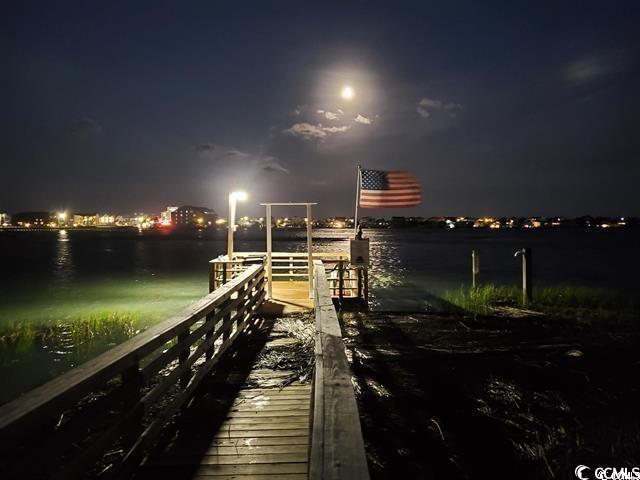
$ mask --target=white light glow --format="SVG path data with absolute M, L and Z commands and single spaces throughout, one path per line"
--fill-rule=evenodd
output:
M 235 191 L 230 194 L 230 195 L 233 199 L 234 200 L 241 201 L 245 201 L 248 199 L 248 195 L 246 192 L 242 191 Z

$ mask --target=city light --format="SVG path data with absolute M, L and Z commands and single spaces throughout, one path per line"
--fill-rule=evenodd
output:
M 232 199 L 235 201 L 245 201 L 248 199 L 248 195 L 246 192 L 242 191 L 235 191 L 230 193 L 230 199 Z

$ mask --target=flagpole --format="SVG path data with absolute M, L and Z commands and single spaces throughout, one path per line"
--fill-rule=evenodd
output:
M 361 175 L 361 168 L 359 164 L 357 167 L 357 179 L 356 200 L 355 205 L 354 228 L 354 238 L 356 237 L 358 230 L 358 211 L 360 195 Z

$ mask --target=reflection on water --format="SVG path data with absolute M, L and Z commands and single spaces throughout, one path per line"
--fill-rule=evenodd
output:
M 53 269 L 52 274 L 54 278 L 52 286 L 56 288 L 62 288 L 72 280 L 74 268 L 72 255 L 71 254 L 72 244 L 70 241 L 68 233 L 66 230 L 59 230 L 56 245 L 56 252 L 53 264 Z

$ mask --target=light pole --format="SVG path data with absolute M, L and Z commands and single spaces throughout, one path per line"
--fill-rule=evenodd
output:
M 242 191 L 234 191 L 229 194 L 228 226 L 228 232 L 227 255 L 230 262 L 233 258 L 234 240 L 233 235 L 236 229 L 235 222 L 237 201 L 243 201 L 247 200 L 248 196 L 246 192 Z

